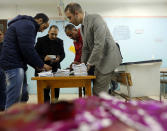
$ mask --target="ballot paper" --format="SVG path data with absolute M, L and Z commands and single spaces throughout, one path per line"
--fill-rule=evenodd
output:
M 70 74 L 70 70 L 66 69 L 58 69 L 56 73 L 54 73 L 54 76 L 69 76 Z
M 87 74 L 87 68 L 85 64 L 83 63 L 79 64 L 73 64 L 72 67 L 74 71 L 74 75 L 79 76 L 86 76 Z
M 52 59 L 56 59 L 56 55 L 48 55 L 48 57 L 50 57 Z
M 38 76 L 41 77 L 52 77 L 53 75 L 52 70 L 48 71 L 45 71 L 38 73 Z

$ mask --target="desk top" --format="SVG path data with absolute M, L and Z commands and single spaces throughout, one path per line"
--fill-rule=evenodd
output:
M 119 65 L 126 65 L 139 64 L 152 63 L 158 62 L 162 62 L 162 60 L 160 59 L 156 59 L 158 60 L 150 60 L 142 61 L 132 62 L 128 62 L 122 63 Z
M 167 73 L 167 68 L 160 68 L 160 73 Z
M 32 77 L 31 80 L 72 80 L 85 79 L 95 79 L 96 77 L 97 76 L 93 76 L 89 75 L 90 76 L 61 76 L 47 77 Z

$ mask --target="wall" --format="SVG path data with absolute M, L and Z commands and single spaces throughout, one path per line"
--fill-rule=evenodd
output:
M 97 13 L 97 12 L 104 16 L 167 16 L 167 4 L 159 4 L 155 3 L 157 4 L 148 3 L 150 4 L 146 3 L 130 3 L 132 4 L 128 3 L 124 3 L 118 4 L 120 3 L 117 3 L 113 4 L 105 4 L 103 8 L 102 5 L 96 5 L 96 6 L 92 4 L 92 5 L 89 6 L 91 7 L 95 7 L 93 8 L 89 8 L 89 12 Z
M 1 11 L 0 19 L 10 19 L 18 15 L 19 14 L 23 14 L 33 16 L 35 16 L 36 13 L 40 13 L 42 12 L 46 13 L 49 17 L 57 17 L 58 15 L 57 7 L 54 5 L 0 5 L 0 13 Z
M 113 3 L 111 2 L 107 3 L 103 3 L 89 2 L 90 3 L 85 2 L 82 0 L 80 0 L 81 5 L 82 5 L 85 10 L 91 13 L 98 13 L 102 15 L 103 16 L 167 16 L 167 3 L 151 3 L 153 2 L 147 3 Z M 25 4 L 27 5 L 21 4 L 0 4 L 0 13 L 1 11 L 0 19 L 9 19 L 14 17 L 18 14 L 25 14 L 34 16 L 36 13 L 40 12 L 44 12 L 50 16 L 48 17 L 57 17 L 58 15 L 57 7 L 56 3 L 50 4 L 44 4 L 38 3 L 40 4 Z

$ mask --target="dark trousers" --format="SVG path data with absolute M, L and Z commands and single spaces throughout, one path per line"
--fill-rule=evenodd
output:
M 44 102 L 50 102 L 50 88 L 45 88 L 44 91 Z M 59 88 L 55 88 L 54 91 L 56 100 L 57 99 L 59 98 L 59 94 L 60 90 Z
M 0 67 L 0 111 L 3 111 L 5 109 L 6 101 L 6 81 L 4 72 Z
M 119 84 L 115 81 L 111 80 L 110 88 L 108 92 L 110 94 L 117 89 L 118 85 Z

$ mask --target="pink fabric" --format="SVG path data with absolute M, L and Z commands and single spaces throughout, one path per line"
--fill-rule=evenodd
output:
M 130 131 L 128 130 L 135 131 L 167 131 L 167 104 L 155 101 L 136 101 L 124 102 L 117 99 L 106 94 L 101 94 L 100 98 L 94 96 L 86 98 L 82 98 L 71 101 L 62 101 L 56 104 L 50 104 L 52 105 L 46 104 L 40 105 L 32 104 L 28 104 L 20 108 L 20 107 L 16 108 L 5 113 L 0 115 L 0 130 L 7 130 L 14 129 L 18 131 L 36 131 L 40 128 L 40 131 L 47 131 L 45 130 L 54 131 L 71 131 L 69 130 L 83 131 Z

